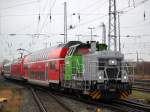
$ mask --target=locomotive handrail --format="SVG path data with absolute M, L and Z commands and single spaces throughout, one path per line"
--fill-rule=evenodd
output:
M 119 78 L 119 73 L 122 72 L 126 74 L 125 76 L 130 76 L 134 74 L 134 71 L 134 70 L 130 72 L 133 72 L 132 74 L 130 74 L 129 69 L 124 69 L 127 68 L 133 68 L 133 66 L 125 66 L 121 65 L 123 66 L 96 66 L 98 72 L 100 70 L 97 68 L 101 67 L 105 68 L 101 71 L 104 71 L 106 78 L 106 80 L 109 80 L 108 75 L 106 70 L 109 68 L 117 68 L 118 70 L 117 75 L 116 79 L 117 78 L 116 80 L 120 80 L 122 78 Z
M 96 72 L 94 73 L 98 73 L 100 71 L 99 68 L 99 67 L 103 67 L 105 69 L 101 70 L 104 71 L 105 78 L 102 80 L 104 80 L 108 81 L 109 79 L 107 71 L 108 68 L 117 68 L 117 70 L 115 80 L 123 80 L 123 76 L 127 76 L 127 79 L 126 80 L 129 81 L 128 79 L 131 79 L 129 77 L 135 73 L 130 68 L 134 69 L 133 68 L 135 67 L 131 66 L 124 65 L 120 66 L 119 65 L 117 66 L 101 66 L 95 65 L 97 66 L 93 66 L 96 67 Z M 75 71 L 74 74 L 75 78 L 76 76 L 75 80 L 77 80 L 82 77 L 81 76 L 80 74 L 84 74 L 85 73 L 84 66 L 83 64 L 78 64 L 78 66 L 74 66 L 70 67 Z M 95 78 L 93 77 L 98 77 L 98 74 L 96 75 L 93 74 L 93 71 L 90 71 L 89 74 L 90 78 L 89 76 L 89 80 L 93 80 Z M 89 68 L 90 66 L 89 70 L 92 70 L 90 69 L 92 66 L 92 64 L 89 64 Z M 123 73 L 124 75 L 120 77 L 119 76 L 120 73 Z M 83 79 L 84 81 L 84 76 Z M 65 66 L 64 64 L 63 66 Z

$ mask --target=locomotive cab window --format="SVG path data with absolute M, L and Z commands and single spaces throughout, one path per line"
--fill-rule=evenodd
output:
M 102 59 L 98 59 L 98 70 L 104 70 L 104 69 L 106 65 L 106 60 Z
M 99 62 L 98 65 L 98 69 L 100 70 L 104 70 L 105 63 L 103 62 Z
M 89 51 L 89 49 L 87 48 L 78 48 L 77 50 L 76 48 L 75 55 L 84 55 L 88 53 Z

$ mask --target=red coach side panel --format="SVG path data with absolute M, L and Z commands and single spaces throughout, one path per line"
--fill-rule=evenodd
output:
M 50 52 L 48 56 L 50 61 L 49 60 L 48 69 L 48 79 L 50 82 L 57 83 L 59 82 L 60 76 L 61 64 L 65 63 L 64 62 L 64 58 L 68 50 L 68 48 L 63 48 L 55 50 L 54 50 Z
M 21 58 L 19 59 L 18 59 L 14 61 L 13 62 L 11 65 L 11 77 L 17 79 L 23 79 L 24 74 L 23 65 L 23 60 L 25 59 Z
M 28 77 L 29 65 L 27 64 L 28 60 L 28 56 L 25 56 L 23 64 L 24 75 L 23 76 L 24 79 L 28 79 Z
M 37 51 L 38 52 L 33 52 L 33 53 L 25 57 L 24 62 L 24 74 L 25 72 L 24 78 L 26 78 L 29 82 L 38 84 L 43 85 L 49 85 L 49 83 L 59 83 L 60 79 L 63 79 L 63 76 L 61 76 L 63 72 L 62 71 L 64 63 L 64 59 L 70 46 L 74 45 L 82 42 L 71 41 L 73 42 L 68 42 L 67 44 L 63 44 L 52 47 Z
M 30 78 L 33 79 L 34 78 L 36 80 L 40 80 L 45 81 L 46 80 L 45 69 L 45 63 L 44 62 L 40 62 L 38 63 L 34 63 L 30 64 L 29 69 L 30 69 L 29 73 L 30 71 Z

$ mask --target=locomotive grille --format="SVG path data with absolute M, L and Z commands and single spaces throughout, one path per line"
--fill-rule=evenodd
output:
M 107 68 L 106 71 L 109 79 L 113 79 L 117 78 L 118 69 L 116 68 Z

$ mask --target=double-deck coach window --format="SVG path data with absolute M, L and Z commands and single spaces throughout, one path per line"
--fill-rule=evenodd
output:
M 54 61 L 52 61 L 48 64 L 50 64 L 50 69 L 56 69 L 55 64 L 57 63 Z

